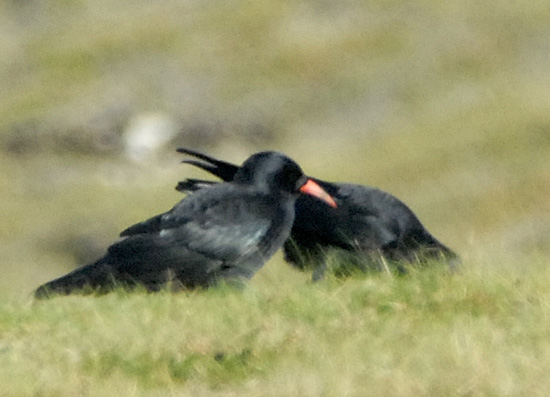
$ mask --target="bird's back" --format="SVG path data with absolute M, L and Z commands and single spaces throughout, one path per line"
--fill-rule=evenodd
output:
M 328 249 L 333 248 L 370 253 L 382 253 L 391 259 L 402 260 L 414 260 L 416 255 L 421 248 L 436 249 L 445 253 L 453 253 L 429 233 L 411 209 L 395 196 L 374 187 L 345 183 L 332 183 L 318 180 L 318 183 L 338 202 L 338 208 L 334 209 L 330 208 L 311 197 L 299 197 L 296 203 L 296 216 L 290 239 L 284 246 L 286 260 L 297 267 L 304 267 L 307 261 L 313 261 L 309 265 L 317 266 L 315 262 L 324 260 Z
M 294 214 L 293 203 L 280 202 L 250 189 L 238 187 L 230 184 L 221 184 L 208 189 L 203 189 L 181 201 L 168 212 L 130 227 L 121 234 L 124 239 L 110 247 L 108 253 L 117 263 L 121 272 L 129 274 L 146 271 L 157 272 L 160 267 L 171 267 L 185 283 L 191 286 L 211 283 L 218 278 L 237 277 L 250 278 L 280 246 L 289 233 Z

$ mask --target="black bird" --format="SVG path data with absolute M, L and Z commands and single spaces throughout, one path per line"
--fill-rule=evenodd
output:
M 311 267 L 317 270 L 313 273 L 314 280 L 323 276 L 328 257 L 333 254 L 346 257 L 343 262 L 352 262 L 351 269 L 387 268 L 388 263 L 395 264 L 398 271 L 405 272 L 404 264 L 427 263 L 431 259 L 442 260 L 454 268 L 460 261 L 456 254 L 430 234 L 409 207 L 392 195 L 373 187 L 347 183 L 333 183 L 311 178 L 335 199 L 338 208 L 333 208 L 313 197 L 300 196 L 295 203 L 296 214 L 290 237 L 284 244 L 285 260 L 297 268 L 303 269 Z M 193 156 L 199 160 L 184 160 L 183 162 L 205 170 L 225 181 L 229 181 L 238 173 L 239 167 L 192 150 L 181 148 L 177 152 Z M 213 185 L 217 182 L 194 179 L 188 179 L 179 183 L 175 189 L 181 191 L 196 191 Z
M 210 286 L 221 280 L 249 280 L 282 245 L 289 235 L 294 218 L 294 203 L 300 193 L 313 195 L 335 207 L 333 199 L 302 172 L 301 168 L 291 159 L 278 152 L 261 152 L 250 157 L 236 172 L 231 182 L 218 184 L 208 189 L 204 189 L 183 199 L 169 211 L 127 228 L 121 234 L 122 240 L 110 246 L 105 255 L 97 261 L 41 286 L 34 292 L 37 298 L 47 297 L 51 294 L 69 294 L 75 292 L 106 292 L 118 285 L 129 287 L 140 285 L 151 291 L 155 291 L 167 285 L 189 288 Z

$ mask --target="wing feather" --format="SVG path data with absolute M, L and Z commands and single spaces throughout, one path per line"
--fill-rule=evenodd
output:
M 221 184 L 197 192 L 181 201 L 168 212 L 151 218 L 128 228 L 120 234 L 124 239 L 112 247 L 119 255 L 130 254 L 135 255 L 135 251 L 151 250 L 153 244 L 157 253 L 165 251 L 181 252 L 181 256 L 189 256 L 190 251 L 215 260 L 236 261 L 253 253 L 268 233 L 271 223 L 265 215 L 265 206 L 262 200 L 257 200 L 244 189 L 237 189 L 227 184 Z M 142 243 L 146 240 L 147 244 Z

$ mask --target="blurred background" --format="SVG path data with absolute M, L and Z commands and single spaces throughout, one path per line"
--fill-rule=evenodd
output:
M 171 208 L 182 196 L 173 189 L 179 179 L 206 176 L 182 164 L 174 149 L 181 145 L 239 163 L 254 151 L 274 149 L 286 152 L 309 174 L 327 180 L 353 182 L 380 187 L 405 201 L 434 235 L 462 255 L 466 266 L 528 266 L 532 258 L 550 259 L 550 2 L 539 0 L 527 2 L 427 1 L 411 2 L 381 0 L 332 2 L 323 0 L 299 2 L 200 1 L 4 0 L 0 2 L 0 214 L 0 294 L 28 296 L 37 285 L 98 257 L 125 227 Z

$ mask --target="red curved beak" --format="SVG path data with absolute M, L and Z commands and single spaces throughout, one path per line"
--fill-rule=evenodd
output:
M 333 198 L 323 189 L 317 183 L 310 179 L 308 179 L 306 183 L 300 188 L 300 192 L 306 194 L 316 197 L 323 201 L 333 208 L 337 208 L 337 205 Z

